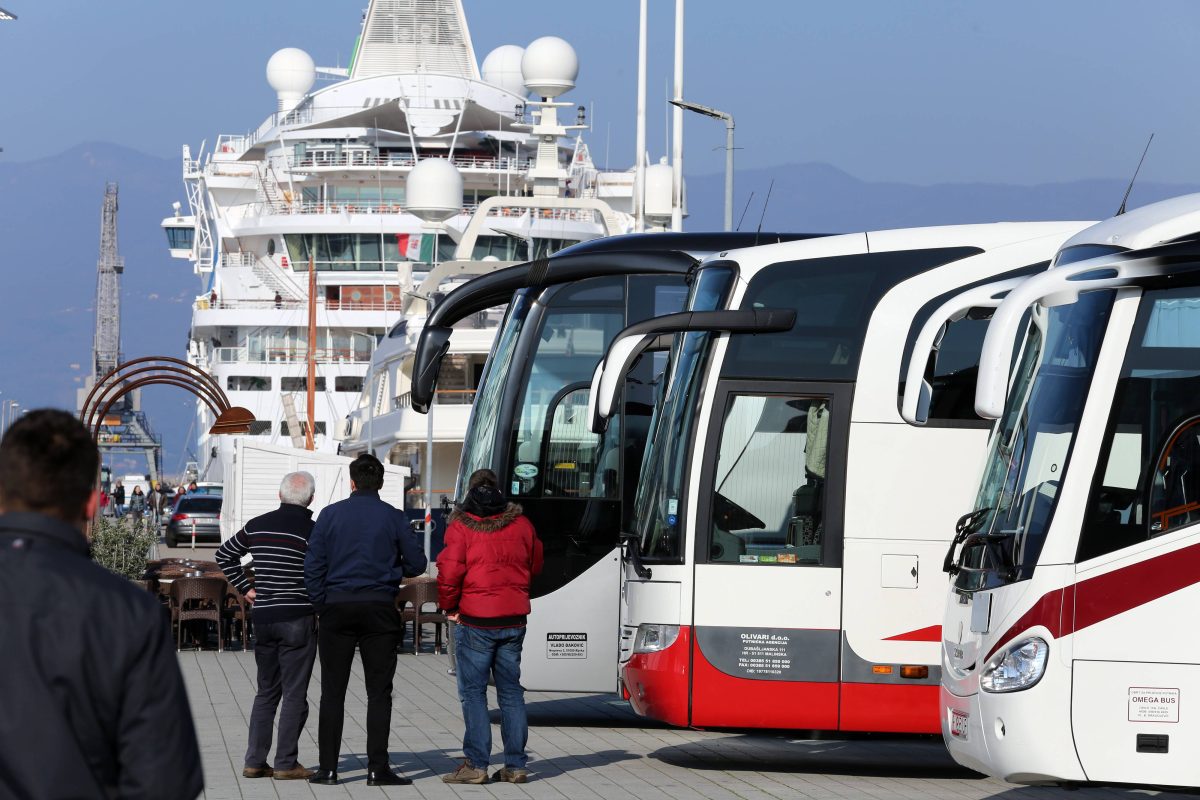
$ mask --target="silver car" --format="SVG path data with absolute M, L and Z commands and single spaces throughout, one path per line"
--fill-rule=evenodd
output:
M 178 501 L 167 525 L 165 536 L 165 541 L 168 547 L 175 547 L 182 542 L 190 542 L 194 527 L 196 541 L 219 543 L 221 539 L 220 528 L 220 512 L 223 498 L 219 495 L 186 495 Z

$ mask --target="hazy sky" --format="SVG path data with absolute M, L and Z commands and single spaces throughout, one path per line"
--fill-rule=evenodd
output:
M 1200 112 L 1198 106 L 1200 3 L 1189 0 L 1010 0 L 1004 3 L 937 0 L 759 0 L 755 3 L 687 0 L 686 96 L 735 113 L 739 164 L 759 167 L 788 162 L 825 161 L 865 179 L 923 183 L 980 180 L 1027 183 L 1130 174 L 1149 132 L 1158 134 L 1144 173 L 1151 180 L 1200 181 Z M 180 145 L 254 128 L 274 106 L 263 68 L 272 51 L 285 46 L 304 47 L 322 64 L 347 63 L 366 0 L 210 0 L 204 4 L 161 0 L 5 0 L 20 20 L 0 25 L 0 158 L 19 162 L 52 154 L 83 141 L 108 140 L 162 156 L 176 156 Z M 591 145 L 597 162 L 625 167 L 633 160 L 637 0 L 464 0 L 478 59 L 500 43 L 526 44 L 539 35 L 558 34 L 575 44 L 581 59 L 580 87 L 568 98 L 596 106 Z M 663 102 L 671 66 L 674 0 L 651 0 L 649 149 L 654 160 L 664 152 Z M 721 171 L 723 131 L 716 121 L 691 116 L 686 126 L 688 174 Z

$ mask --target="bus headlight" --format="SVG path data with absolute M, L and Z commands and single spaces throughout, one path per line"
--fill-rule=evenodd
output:
M 671 646 L 679 636 L 679 625 L 651 624 L 640 624 L 634 639 L 633 654 L 639 654 L 659 652 Z
M 1044 674 L 1048 659 L 1048 643 L 1039 637 L 1032 637 L 1009 647 L 989 660 L 980 677 L 980 686 L 984 691 L 996 693 L 1012 692 L 1027 689 L 1036 684 Z

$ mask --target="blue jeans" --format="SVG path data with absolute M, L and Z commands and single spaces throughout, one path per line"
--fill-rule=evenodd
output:
M 504 747 L 504 764 L 509 769 L 525 768 L 528 760 L 526 749 L 528 730 L 523 688 L 520 683 L 520 659 L 526 629 L 522 627 L 486 629 L 460 624 L 455 626 L 457 680 L 465 727 L 463 749 L 466 760 L 475 768 L 486 769 L 489 764 L 492 741 L 492 734 L 487 705 L 487 691 L 489 674 L 494 676 L 501 716 L 501 734 Z

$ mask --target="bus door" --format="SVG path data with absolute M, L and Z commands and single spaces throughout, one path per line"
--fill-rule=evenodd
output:
M 839 671 L 842 591 L 841 586 L 842 507 L 851 386 L 836 384 L 728 381 L 720 384 L 705 441 L 697 449 L 704 453 L 696 518 L 691 695 L 691 724 L 698 726 L 837 729 L 839 718 Z
M 634 385 L 626 394 L 624 409 L 603 436 L 590 432 L 588 413 L 590 379 L 608 344 L 626 324 L 678 311 L 687 296 L 683 276 L 609 276 L 565 286 L 550 298 L 537 326 L 526 332 L 532 357 L 508 451 L 508 469 L 502 469 L 504 488 L 514 502 L 520 503 L 543 542 L 546 559 L 543 574 L 534 580 L 522 667 L 522 682 L 529 690 L 616 692 L 617 682 L 621 567 L 617 540 L 624 518 L 629 515 L 652 405 L 652 385 L 661 360 L 648 357 L 631 372 Z

